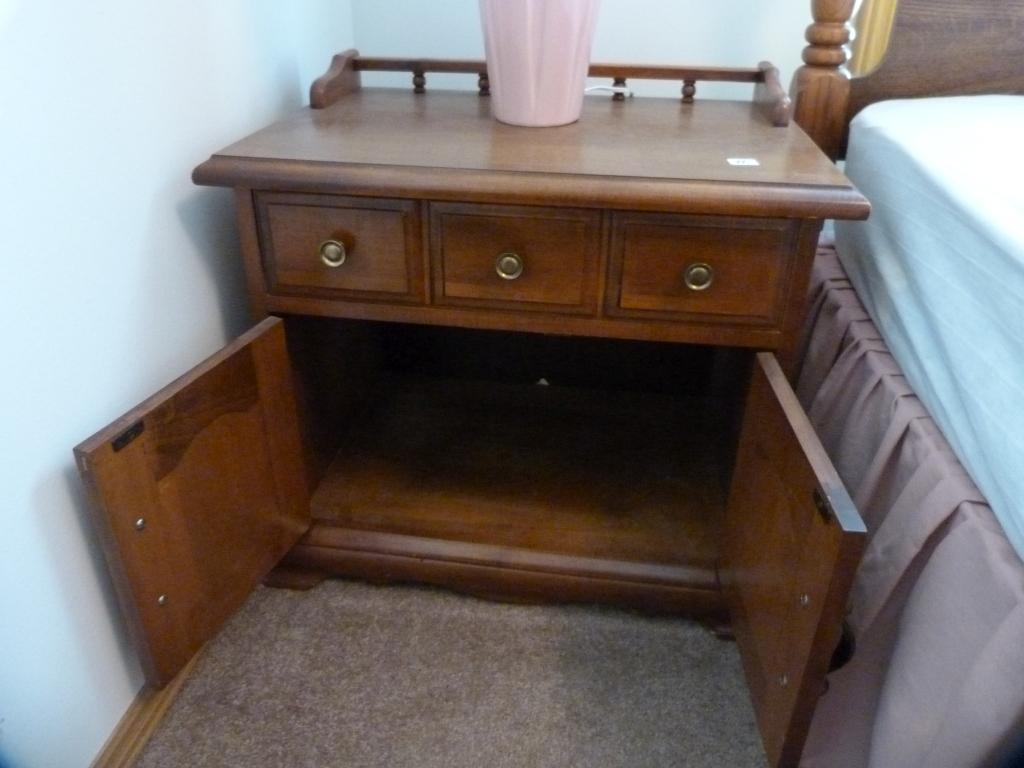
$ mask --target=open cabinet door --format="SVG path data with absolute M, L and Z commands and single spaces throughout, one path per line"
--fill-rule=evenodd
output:
M 759 726 L 770 766 L 797 766 L 817 700 L 823 692 L 830 661 L 839 640 L 849 589 L 864 546 L 866 529 L 773 354 L 760 353 L 755 362 L 725 520 L 721 576 Z
M 311 513 L 283 322 L 271 317 L 75 449 L 77 464 L 91 495 L 94 515 L 119 598 L 149 683 L 160 688 L 170 681 L 239 607 L 250 592 L 307 529 Z

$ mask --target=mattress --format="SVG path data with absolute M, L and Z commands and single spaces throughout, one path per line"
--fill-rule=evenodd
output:
M 1024 131 L 1024 96 L 971 96 L 882 102 L 864 109 L 851 124 L 846 173 L 873 204 L 871 218 L 865 222 L 836 222 L 836 247 L 846 272 L 909 382 L 988 501 L 1017 553 L 1024 558 L 1024 184 L 1024 158 L 1019 147 Z

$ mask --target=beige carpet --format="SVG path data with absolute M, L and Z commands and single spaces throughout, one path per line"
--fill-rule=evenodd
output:
M 198 766 L 332 766 L 358 768 L 641 768 L 649 766 L 743 768 L 765 765 L 735 647 L 688 622 L 591 607 L 508 606 L 433 590 L 329 581 L 307 594 L 261 588 L 207 651 L 140 760 L 139 768 Z

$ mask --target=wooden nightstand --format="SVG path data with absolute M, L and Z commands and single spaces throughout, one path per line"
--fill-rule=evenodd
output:
M 112 570 L 150 682 L 168 681 L 282 558 L 288 573 L 429 582 L 500 599 L 601 601 L 685 613 L 715 624 L 731 617 L 772 764 L 795 763 L 836 642 L 864 528 L 771 353 L 792 354 L 803 311 L 805 286 L 823 219 L 866 217 L 869 204 L 787 117 L 787 102 L 772 68 L 730 70 L 594 67 L 596 75 L 673 77 L 687 84 L 684 100 L 589 98 L 578 124 L 552 129 L 519 129 L 492 121 L 485 96 L 469 93 L 360 89 L 358 71 L 383 68 L 452 71 L 481 71 L 481 63 L 371 61 L 344 54 L 313 88 L 314 105 L 216 154 L 194 171 L 195 182 L 235 188 L 251 306 L 258 325 L 210 360 L 77 448 L 78 462 L 93 492 Z M 693 80 L 719 78 L 756 83 L 755 103 L 692 102 Z

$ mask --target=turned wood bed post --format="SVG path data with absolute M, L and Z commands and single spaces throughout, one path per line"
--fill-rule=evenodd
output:
M 850 22 L 855 0 L 812 0 L 813 23 L 807 28 L 805 36 L 809 44 L 803 51 L 804 65 L 795 73 L 791 88 L 795 120 L 815 141 L 829 157 L 835 160 L 841 149 L 847 115 L 850 92 L 849 74 L 845 66 L 847 61 L 846 45 L 850 39 Z

